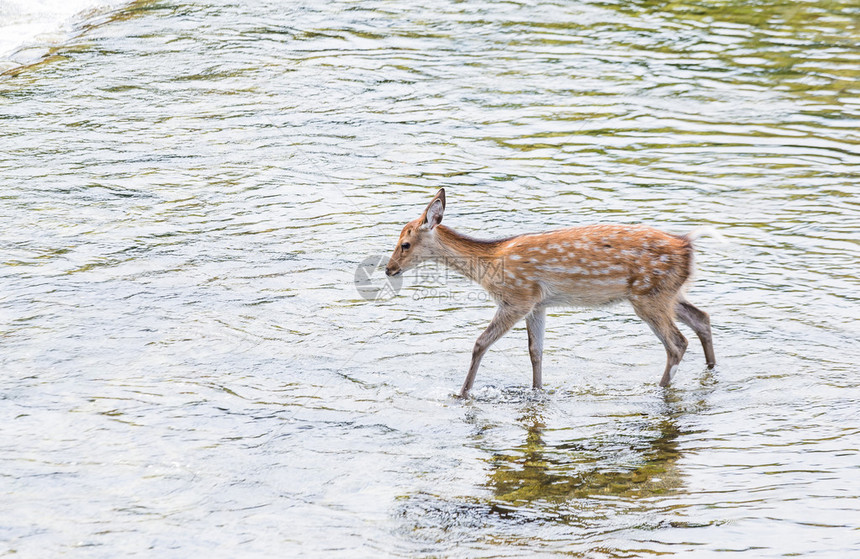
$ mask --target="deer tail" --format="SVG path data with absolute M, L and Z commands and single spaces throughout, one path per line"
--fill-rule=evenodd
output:
M 713 237 L 720 243 L 727 243 L 726 238 L 715 228 L 711 226 L 704 226 L 693 229 L 682 237 L 693 243 L 699 238 L 706 235 Z

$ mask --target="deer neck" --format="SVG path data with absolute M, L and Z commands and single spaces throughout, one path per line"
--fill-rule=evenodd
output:
M 491 241 L 475 239 L 457 232 L 443 225 L 439 225 L 434 229 L 436 236 L 438 249 L 437 254 L 437 260 L 448 267 L 457 271 L 473 281 L 485 286 L 494 279 L 494 274 L 502 272 L 502 263 L 497 253 L 498 248 L 502 241 Z

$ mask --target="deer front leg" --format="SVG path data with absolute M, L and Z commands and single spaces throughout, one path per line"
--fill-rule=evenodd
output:
M 473 385 L 482 358 L 489 347 L 505 334 L 519 320 L 528 313 L 530 309 L 517 308 L 502 304 L 498 308 L 494 317 L 487 329 L 478 337 L 473 350 L 470 367 L 465 381 L 459 394 L 459 398 L 466 398 Z
M 529 352 L 532 364 L 533 372 L 533 389 L 541 389 L 542 385 L 542 356 L 545 327 L 545 307 L 535 307 L 526 317 L 526 323 L 527 327 Z

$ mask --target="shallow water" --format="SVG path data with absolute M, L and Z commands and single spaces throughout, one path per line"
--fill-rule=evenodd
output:
M 54 47 L 61 46 L 80 31 L 79 24 L 84 23 L 91 25 L 96 23 L 99 15 L 110 13 L 119 6 L 130 4 L 121 0 L 3 0 L 0 4 L 0 72 L 37 61 Z
M 38 62 L 0 76 L 0 418 L 0 554 L 20 556 L 271 556 L 274 550 L 304 555 L 649 557 L 662 554 L 845 557 L 860 551 L 860 418 L 858 267 L 860 260 L 860 13 L 853 1 L 804 3 L 442 2 L 424 9 L 407 2 L 140 2 L 80 23 L 81 33 Z M 657 387 L 665 356 L 660 344 L 628 308 L 553 311 L 548 318 L 543 392 L 533 394 L 523 325 L 487 353 L 470 402 L 452 399 L 465 375 L 473 342 L 494 312 L 479 288 L 456 276 L 405 278 L 397 297 L 366 302 L 353 284 L 361 261 L 391 251 L 402 224 L 416 216 L 439 186 L 448 189 L 447 225 L 486 238 L 584 223 L 648 223 L 679 234 L 701 225 L 715 225 L 729 242 L 698 242 L 698 278 L 688 296 L 712 315 L 718 367 L 707 371 L 700 346 L 692 342 L 671 389 Z

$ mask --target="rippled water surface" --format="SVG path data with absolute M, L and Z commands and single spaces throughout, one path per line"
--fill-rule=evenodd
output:
M 860 9 L 855 1 L 763 2 L 429 2 L 228 2 L 139 1 L 114 11 L 83 16 L 76 35 L 35 64 L 11 69 L 0 81 L 0 554 L 23 557 L 220 556 L 518 556 L 647 557 L 660 555 L 849 557 L 860 552 L 860 327 L 860 206 Z M 708 372 L 699 345 L 692 342 L 671 389 L 657 387 L 666 354 L 656 339 L 626 305 L 596 310 L 556 310 L 548 318 L 543 392 L 533 394 L 524 326 L 520 325 L 487 353 L 470 402 L 451 398 L 465 376 L 473 342 L 494 312 L 478 287 L 454 275 L 422 281 L 407 276 L 397 297 L 365 302 L 353 284 L 359 262 L 392 249 L 403 223 L 415 218 L 439 186 L 449 192 L 445 224 L 475 236 L 492 237 L 584 223 L 647 223 L 679 234 L 701 225 L 716 226 L 729 242 L 703 238 L 698 244 L 698 278 L 688 296 L 712 315 L 718 367 Z

